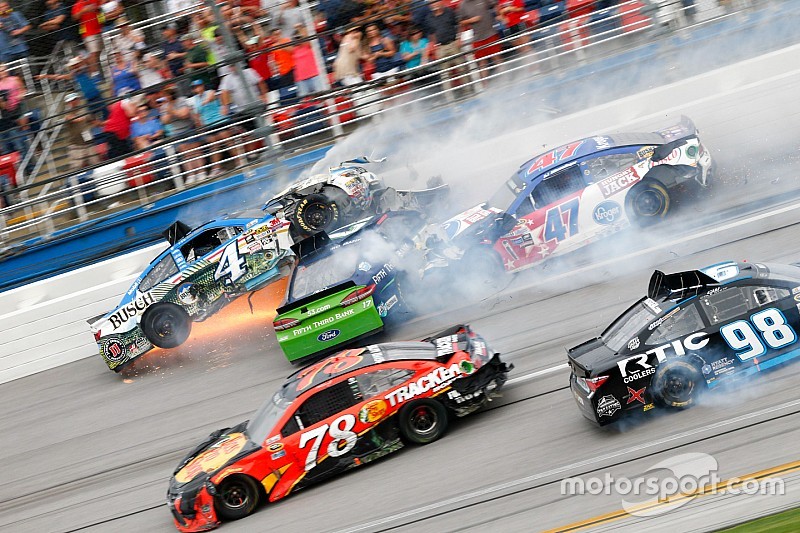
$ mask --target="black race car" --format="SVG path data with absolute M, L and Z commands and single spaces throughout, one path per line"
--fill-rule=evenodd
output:
M 568 350 L 571 389 L 583 415 L 602 426 L 613 422 L 629 411 L 648 411 L 657 405 L 683 408 L 693 405 L 700 393 L 733 379 L 763 371 L 800 355 L 797 332 L 800 324 L 800 266 L 751 263 L 725 262 L 698 270 L 669 274 L 655 271 L 649 283 L 648 294 L 623 313 L 598 337 Z

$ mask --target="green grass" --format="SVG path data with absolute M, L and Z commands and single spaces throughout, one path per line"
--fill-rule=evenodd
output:
M 776 533 L 795 533 L 800 531 L 800 508 L 796 508 L 790 510 L 757 519 L 726 529 L 717 531 L 720 533 L 759 533 L 763 532 Z

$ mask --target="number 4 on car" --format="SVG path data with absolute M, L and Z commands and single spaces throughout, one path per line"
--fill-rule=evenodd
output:
M 250 515 L 262 502 L 274 502 L 315 482 L 350 468 L 371 462 L 408 444 L 422 445 L 435 441 L 446 432 L 450 415 L 464 416 L 482 407 L 505 382 L 510 366 L 506 366 L 481 337 L 465 326 L 455 326 L 423 341 L 387 343 L 346 350 L 295 373 L 282 386 L 249 420 L 234 427 L 217 431 L 188 454 L 175 470 L 168 491 L 168 505 L 178 529 L 185 532 L 205 531 L 217 526 L 221 520 L 234 520 Z

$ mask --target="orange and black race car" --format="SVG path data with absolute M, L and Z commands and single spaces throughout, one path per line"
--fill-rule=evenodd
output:
M 178 529 L 185 532 L 204 531 L 215 527 L 223 520 L 234 520 L 250 515 L 262 501 L 273 502 L 328 476 L 372 461 L 400 448 L 405 444 L 425 445 L 441 437 L 447 429 L 449 415 L 464 416 L 482 407 L 505 382 L 507 373 L 512 367 L 501 362 L 498 354 L 493 354 L 485 340 L 465 326 L 454 326 L 432 337 L 416 342 L 392 342 L 343 351 L 291 375 L 277 392 L 249 420 L 234 427 L 218 430 L 188 454 L 175 470 L 167 494 L 168 504 Z

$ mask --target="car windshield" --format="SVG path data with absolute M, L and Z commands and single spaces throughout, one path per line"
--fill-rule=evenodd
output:
M 605 345 L 615 352 L 619 352 L 628 341 L 646 326 L 653 321 L 657 314 L 644 303 L 646 299 L 642 299 L 629 309 L 609 326 L 601 335 L 603 341 Z
M 277 392 L 261 406 L 247 425 L 246 432 L 250 440 L 260 445 L 267 437 L 287 408 L 291 406 L 292 402 L 285 399 L 280 392 Z
M 503 210 L 508 209 L 517 197 L 525 188 L 525 183 L 521 181 L 516 173 L 499 188 L 489 200 L 488 203 L 490 207 L 495 207 Z
M 352 278 L 357 266 L 359 251 L 357 247 L 341 247 L 325 257 L 309 264 L 301 264 L 297 266 L 293 277 L 290 296 L 290 300 L 296 300 L 315 293 Z

